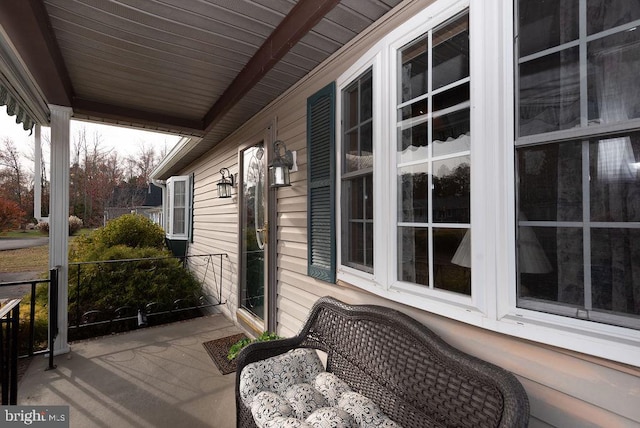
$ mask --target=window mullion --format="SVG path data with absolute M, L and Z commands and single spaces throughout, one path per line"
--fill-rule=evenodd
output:
M 588 98 L 587 77 L 588 73 L 587 66 L 587 9 L 586 0 L 580 0 L 579 5 L 579 62 L 580 84 L 580 115 L 581 127 L 588 127 Z
M 433 30 L 429 30 L 427 40 L 427 71 L 427 91 L 428 95 L 427 102 L 428 121 L 427 133 L 428 178 L 428 224 L 429 222 L 428 231 L 429 279 L 429 288 L 432 289 L 435 287 L 434 278 L 435 273 L 434 264 L 435 260 L 434 253 L 434 247 L 433 243 L 434 239 L 433 222 L 433 136 L 432 128 L 433 126 L 433 96 L 432 91 L 433 69 L 433 57 L 432 53 L 433 43 Z
M 589 144 L 589 140 L 582 141 L 582 177 L 583 209 L 583 256 L 584 298 L 584 306 L 587 311 L 592 311 L 592 292 L 591 269 L 591 228 L 590 207 L 591 203 L 590 198 L 590 193 Z

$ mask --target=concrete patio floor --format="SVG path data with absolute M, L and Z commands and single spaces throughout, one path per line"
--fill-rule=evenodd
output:
M 210 427 L 223 428 L 235 426 L 235 403 L 234 399 L 235 373 L 222 376 L 202 345 L 207 341 L 239 333 L 242 331 L 220 313 L 187 321 L 74 343 L 70 353 L 55 357 L 56 370 L 46 371 L 48 359 L 41 356 L 34 358 L 18 387 L 18 405 L 70 405 L 70 427 Z

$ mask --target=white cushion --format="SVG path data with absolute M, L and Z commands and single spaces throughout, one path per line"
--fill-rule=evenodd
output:
M 281 394 L 291 385 L 299 383 L 311 383 L 320 372 L 324 371 L 324 367 L 315 351 L 311 349 L 300 348 L 275 357 L 249 364 L 242 369 L 240 381 L 240 395 L 245 406 L 250 407 L 254 397 L 261 391 L 269 391 Z
M 352 417 L 345 411 L 336 407 L 325 407 L 316 410 L 306 419 L 306 423 L 315 428 L 353 428 L 357 427 Z
M 338 402 L 338 407 L 344 410 L 351 415 L 356 423 L 359 427 L 400 427 L 385 415 L 376 403 L 367 397 L 356 392 L 350 391 L 342 394 Z
M 258 428 L 401 428 L 397 423 L 388 418 L 372 400 L 351 390 L 347 383 L 333 374 L 324 371 L 324 367 L 315 351 L 311 349 L 295 349 L 284 354 L 247 365 L 242 371 L 240 377 L 240 395 L 244 405 L 250 408 Z
M 293 410 L 295 417 L 304 420 L 315 410 L 319 408 L 328 406 L 327 401 L 321 393 L 314 388 L 311 384 L 305 383 L 293 385 L 285 391 L 284 395 Z
M 321 372 L 315 377 L 313 385 L 325 398 L 330 406 L 336 406 L 341 395 L 345 392 L 351 391 L 347 383 L 332 373 L 328 372 Z
M 277 394 L 270 391 L 262 391 L 257 394 L 251 405 L 251 411 L 256 424 L 260 428 L 264 428 L 267 422 L 276 417 L 288 417 L 293 416 L 293 411 L 287 400 Z

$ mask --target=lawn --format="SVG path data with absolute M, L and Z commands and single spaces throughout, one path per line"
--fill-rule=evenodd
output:
M 48 272 L 48 245 L 33 247 L 21 249 L 0 251 L 0 273 L 21 272 L 29 271 L 44 272 Z
M 14 230 L 0 233 L 0 238 L 10 238 L 14 239 L 27 238 L 35 238 L 46 237 L 47 235 L 42 233 L 37 230 Z

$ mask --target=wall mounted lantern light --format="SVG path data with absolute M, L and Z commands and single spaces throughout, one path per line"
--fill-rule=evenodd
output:
M 273 144 L 273 160 L 269 167 L 270 186 L 274 188 L 290 186 L 290 171 L 294 166 L 294 157 L 291 151 L 287 150 L 285 143 L 280 140 L 276 140 Z
M 217 185 L 218 193 L 219 198 L 231 198 L 232 187 L 234 186 L 234 177 L 227 168 L 221 168 L 220 172 L 222 176 Z

